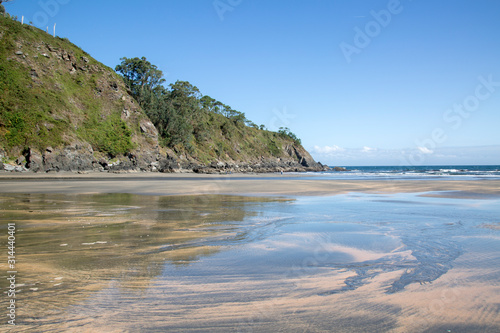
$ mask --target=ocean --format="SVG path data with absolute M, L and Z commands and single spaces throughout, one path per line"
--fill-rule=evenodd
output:
M 317 176 L 325 176 L 329 178 L 350 179 L 378 179 L 382 178 L 401 179 L 435 179 L 439 178 L 446 179 L 477 179 L 500 178 L 500 165 L 436 165 L 432 166 L 344 166 L 349 171 L 331 171 L 316 173 Z

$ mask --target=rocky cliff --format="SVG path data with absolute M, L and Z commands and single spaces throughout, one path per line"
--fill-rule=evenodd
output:
M 280 137 L 274 132 L 264 133 L 273 145 L 273 153 L 263 152 L 269 143 L 245 143 L 245 145 L 263 145 L 258 149 L 241 154 L 239 148 L 243 143 L 237 138 L 229 140 L 225 154 L 195 154 L 191 152 L 167 148 L 159 146 L 158 131 L 127 90 L 122 78 L 111 69 L 100 63 L 66 39 L 55 38 L 36 28 L 0 16 L 0 130 L 0 157 L 2 164 L 0 168 L 9 171 L 31 171 L 36 172 L 69 171 L 77 172 L 96 171 L 121 172 L 126 171 L 191 172 L 209 173 L 227 172 L 319 171 L 327 168 L 314 160 L 304 148 L 293 140 Z

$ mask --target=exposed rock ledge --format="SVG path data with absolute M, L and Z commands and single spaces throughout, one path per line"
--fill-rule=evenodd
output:
M 132 152 L 117 158 L 97 157 L 91 146 L 87 143 L 77 142 L 63 148 L 54 148 L 48 147 L 45 151 L 41 152 L 35 149 L 28 149 L 14 161 L 3 163 L 0 170 L 14 172 L 56 172 L 60 171 L 81 172 L 144 172 L 185 173 L 189 172 L 210 174 L 219 173 L 261 173 L 284 172 L 325 171 L 330 167 L 314 161 L 310 154 L 300 146 L 292 146 L 284 147 L 285 157 L 277 158 L 264 158 L 246 161 L 235 161 L 231 160 L 221 161 L 214 161 L 208 164 L 204 164 L 187 155 L 178 156 L 171 151 L 161 154 L 158 149 Z M 0 159 L 4 160 L 5 154 L 0 149 Z

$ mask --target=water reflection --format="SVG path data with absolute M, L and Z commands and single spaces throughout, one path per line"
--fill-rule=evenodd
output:
M 141 196 L 125 194 L 87 195 L 0 195 L 1 229 L 6 230 L 8 222 L 17 222 L 19 330 L 34 331 L 195 331 L 423 331 L 452 322 L 456 327 L 469 322 L 487 330 L 491 325 L 498 332 L 499 255 L 498 200 L 473 200 L 420 197 L 416 194 L 396 195 L 349 195 L 293 199 L 226 196 Z M 6 275 L 0 277 L 0 286 L 5 293 L 7 284 Z M 0 274 L 6 274 L 6 264 L 2 261 Z M 4 249 L 6 239 L 0 239 Z
M 253 198 L 234 196 L 184 196 L 174 197 L 140 196 L 127 194 L 63 195 L 25 194 L 25 195 L 0 195 L 1 228 L 6 231 L 8 222 L 15 222 L 17 227 L 18 313 L 18 317 L 27 324 L 33 324 L 36 320 L 50 314 L 61 313 L 66 306 L 79 302 L 88 297 L 91 293 L 107 287 L 111 281 L 120 288 L 145 289 L 153 278 L 161 275 L 166 263 L 182 267 L 220 251 L 221 247 L 245 240 L 251 229 L 258 226 L 247 221 L 248 217 L 259 214 L 259 206 L 269 202 L 288 202 L 284 199 Z M 7 288 L 7 281 L 4 275 L 0 279 L 0 287 L 4 292 Z M 1 246 L 6 249 L 6 239 L 1 239 Z M 1 274 L 6 274 L 7 269 L 2 269 Z

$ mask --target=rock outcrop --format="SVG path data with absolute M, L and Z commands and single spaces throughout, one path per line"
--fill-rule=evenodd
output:
M 3 164 L 3 170 L 13 172 L 56 172 L 60 171 L 81 172 L 147 172 L 180 173 L 190 172 L 207 174 L 246 173 L 298 172 L 313 171 L 326 171 L 330 168 L 315 161 L 306 150 L 301 147 L 288 147 L 293 154 L 279 158 L 264 158 L 256 160 L 242 161 L 214 161 L 208 164 L 202 163 L 189 156 L 180 157 L 171 153 L 157 153 L 153 150 L 137 152 L 137 155 L 131 153 L 110 159 L 109 157 L 97 157 L 89 143 L 78 142 L 61 148 L 55 148 L 49 147 L 42 152 L 32 148 L 28 149 L 25 153 L 12 162 Z

